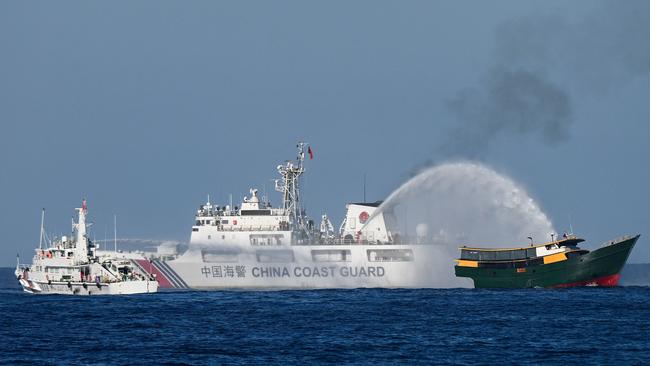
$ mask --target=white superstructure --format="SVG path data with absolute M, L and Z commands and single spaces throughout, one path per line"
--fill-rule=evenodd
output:
M 32 293 L 87 295 L 112 294 L 129 294 L 157 292 L 158 283 L 151 275 L 136 262 L 109 252 L 98 254 L 96 246 L 88 237 L 86 220 L 87 212 L 86 200 L 83 200 L 82 207 L 78 209 L 78 222 L 73 224 L 74 237 L 64 236 L 49 243 L 48 247 L 43 248 L 44 229 L 41 222 L 41 236 L 31 265 L 21 265 L 17 263 L 15 274 L 24 291 Z
M 436 285 L 437 270 L 447 272 L 451 269 L 433 265 L 434 258 L 439 257 L 444 248 L 431 244 L 424 229 L 417 231 L 424 237 L 411 241 L 390 229 L 393 218 L 390 213 L 376 211 L 381 203 L 348 203 L 344 220 L 337 233 L 326 214 L 322 214 L 319 225 L 309 218 L 300 203 L 300 179 L 305 171 L 305 153 L 312 157 L 311 147 L 302 142 L 297 145 L 298 155 L 296 161 L 288 161 L 276 168 L 281 177 L 275 183 L 275 187 L 282 197 L 281 206 L 274 207 L 253 188 L 237 207 L 216 205 L 208 201 L 197 210 L 187 251 L 174 260 L 154 261 L 155 272 L 162 287 L 212 289 L 233 288 L 338 288 L 375 287 L 430 287 Z

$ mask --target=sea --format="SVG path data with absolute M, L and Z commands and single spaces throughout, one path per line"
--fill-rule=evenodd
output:
M 30 295 L 21 291 L 10 268 L 0 270 L 0 364 L 21 365 L 246 365 L 268 364 L 291 365 L 332 364 L 384 365 L 479 364 L 495 365 L 508 364 L 605 364 L 628 365 L 650 364 L 650 265 L 627 266 L 624 272 L 622 288 L 598 288 L 499 290 L 463 289 L 388 289 L 257 291 L 188 291 L 126 296 L 78 297 L 59 295 Z

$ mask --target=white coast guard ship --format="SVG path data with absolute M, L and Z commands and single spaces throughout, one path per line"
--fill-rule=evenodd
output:
M 153 268 L 161 287 L 206 289 L 241 288 L 267 289 L 272 288 L 348 288 L 371 287 L 427 287 L 436 286 L 437 271 L 449 272 L 445 265 L 436 266 L 432 262 L 445 249 L 425 241 L 426 233 L 409 242 L 398 232 L 390 230 L 390 221 L 394 219 L 392 214 L 377 211 L 380 202 L 370 203 L 349 203 L 344 221 L 337 233 L 326 214 L 322 214 L 320 225 L 315 225 L 300 205 L 300 179 L 305 171 L 305 150 L 313 158 L 311 147 L 304 143 L 298 143 L 298 159 L 277 166 L 281 178 L 275 181 L 275 189 L 283 195 L 280 207 L 272 207 L 270 203 L 259 197 L 257 189 L 251 189 L 248 197 L 237 207 L 215 205 L 210 202 L 200 206 L 196 214 L 188 250 L 174 260 L 153 260 Z
M 63 236 L 43 248 L 44 234 L 43 225 L 44 211 L 42 217 L 39 247 L 36 251 L 32 265 L 21 265 L 18 261 L 15 273 L 16 277 L 25 292 L 37 294 L 63 294 L 86 295 L 121 294 L 131 294 L 157 292 L 158 282 L 134 261 L 107 254 L 98 255 L 96 245 L 88 238 L 86 221 L 87 209 L 86 201 L 83 200 L 82 207 L 78 209 L 78 222 L 73 224 L 74 237 Z

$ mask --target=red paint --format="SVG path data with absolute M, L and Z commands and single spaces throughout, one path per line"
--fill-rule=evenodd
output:
M 359 220 L 361 224 L 365 224 L 369 217 L 369 215 L 366 211 L 362 211 L 359 216 Z
M 551 287 L 558 288 L 563 288 L 585 286 L 591 286 L 612 287 L 616 287 L 620 279 L 621 274 L 615 274 L 613 275 L 605 276 L 591 280 L 564 284 L 557 285 Z
M 159 284 L 159 288 L 174 288 L 174 285 L 166 278 L 164 274 L 157 269 L 154 265 L 147 260 L 138 259 L 140 260 L 136 260 L 140 266 L 151 274 L 156 274 L 156 279 Z

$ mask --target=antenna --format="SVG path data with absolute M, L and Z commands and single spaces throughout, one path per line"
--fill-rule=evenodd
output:
M 116 220 L 116 214 L 114 214 L 114 251 L 117 252 L 117 237 Z
M 263 186 L 263 196 L 261 201 L 263 202 L 265 208 L 267 207 L 268 199 L 266 191 L 266 183 L 264 183 Z
M 366 174 L 364 171 L 363 178 L 363 201 L 365 204 L 366 200 Z
M 44 224 L 45 208 L 43 208 L 42 211 L 41 223 L 40 230 L 39 245 L 39 249 L 43 250 L 42 249 L 42 244 L 44 229 Z
M 569 212 L 568 217 L 569 223 L 570 235 L 573 235 L 574 233 L 571 220 L 571 215 Z

